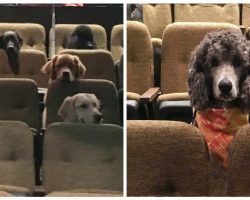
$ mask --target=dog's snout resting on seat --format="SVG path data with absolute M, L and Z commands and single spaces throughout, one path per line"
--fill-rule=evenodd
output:
M 0 48 L 5 50 L 6 53 L 8 57 L 8 61 L 10 65 L 11 69 L 14 74 L 19 74 L 19 52 L 23 44 L 23 40 L 17 32 L 11 31 L 7 31 L 2 35 L 0 37 Z
M 64 101 L 58 111 L 58 115 L 66 122 L 73 122 L 92 123 L 101 123 L 102 121 L 102 114 L 100 111 L 100 102 L 98 98 L 93 94 L 83 93 L 79 93 L 71 97 L 66 97 Z
M 188 74 L 188 81 L 190 98 L 191 104 L 196 111 L 196 123 L 202 134 L 207 144 L 210 156 L 210 160 L 212 177 L 212 187 L 211 191 L 213 195 L 226 195 L 226 180 L 230 145 L 238 129 L 243 125 L 248 123 L 248 113 L 250 110 L 250 78 L 249 74 L 250 70 L 250 44 L 243 35 L 239 32 L 224 30 L 221 30 L 208 33 L 205 37 L 192 53 Z
M 84 75 L 86 71 L 86 67 L 84 65 L 77 56 L 68 54 L 58 54 L 60 55 L 56 55 L 42 67 L 41 72 L 46 74 L 50 74 L 50 81 L 52 81 L 56 79 L 59 79 L 65 82 L 70 82 L 74 80 L 79 78 Z

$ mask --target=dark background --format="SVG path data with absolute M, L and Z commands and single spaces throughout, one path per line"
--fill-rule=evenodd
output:
M 110 49 L 110 37 L 111 31 L 113 26 L 117 24 L 123 24 L 123 4 L 84 4 L 83 7 L 79 7 L 65 6 L 61 4 L 55 4 L 55 8 L 56 24 L 98 24 L 104 27 L 106 31 L 107 35 L 108 48 Z M 43 25 L 45 29 L 46 33 L 46 45 L 48 49 L 49 43 L 49 31 L 51 27 L 52 21 L 52 4 L 0 4 L 0 23 L 37 23 Z

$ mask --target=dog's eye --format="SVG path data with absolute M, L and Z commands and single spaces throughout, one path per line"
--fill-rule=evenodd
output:
M 211 65 L 214 66 L 218 66 L 219 62 L 217 57 L 213 57 L 211 61 Z
M 80 107 L 84 109 L 87 108 L 87 104 L 82 104 Z
M 97 107 L 97 106 L 96 102 L 93 102 L 93 106 L 96 107 Z
M 239 57 L 235 57 L 232 64 L 234 65 L 232 66 L 240 66 L 242 62 L 242 61 Z

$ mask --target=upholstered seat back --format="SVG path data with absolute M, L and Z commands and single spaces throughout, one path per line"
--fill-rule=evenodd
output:
M 19 74 L 17 75 L 13 74 L 13 72 L 12 72 L 9 64 L 7 55 L 4 50 L 0 50 L 0 77 L 3 78 L 26 78 L 33 79 L 38 85 L 38 87 L 46 87 L 48 86 L 48 82 L 49 76 L 41 73 L 41 67 L 47 62 L 47 58 L 46 54 L 40 51 L 32 49 L 21 49 L 19 56 Z
M 0 101 L 0 120 L 11 120 L 22 121 L 31 127 L 36 129 L 40 129 L 41 125 L 41 117 L 40 108 L 38 103 L 39 101 L 39 97 L 37 89 L 37 85 L 34 81 L 29 79 L 7 78 L 0 78 L 0 92 L 1 96 Z
M 0 180 L 1 190 L 6 190 L 14 195 L 18 195 L 18 191 L 16 187 L 26 188 L 30 196 L 34 188 L 35 181 L 34 174 L 34 169 L 33 146 L 33 135 L 29 127 L 25 123 L 16 121 L 0 121 L 0 172 Z M 19 193 L 20 196 L 28 194 L 23 194 Z
M 103 123 L 120 124 L 119 113 L 118 97 L 117 90 L 115 86 L 112 82 L 106 80 L 90 79 L 82 79 L 69 83 L 64 83 L 60 80 L 56 80 L 51 83 L 48 89 L 46 103 L 47 112 L 46 117 L 46 126 L 54 122 L 60 122 L 61 120 L 58 115 L 58 110 L 66 97 L 68 96 L 72 96 L 78 93 L 90 93 L 95 94 L 98 99 L 100 100 L 101 104 L 101 111 L 103 115 Z
M 230 147 L 229 159 L 228 176 L 228 195 L 233 196 L 249 196 L 250 194 L 250 189 L 248 186 L 250 183 L 250 175 L 249 173 L 250 161 L 249 157 L 250 153 L 250 129 L 249 125 L 245 125 L 238 131 L 234 138 L 233 142 Z
M 105 79 L 111 81 L 115 84 L 117 84 L 117 72 L 118 70 L 114 64 L 113 60 L 112 55 L 109 51 L 101 49 L 93 50 L 82 50 L 67 49 L 60 51 L 60 54 L 68 54 L 77 55 L 86 68 L 86 73 L 84 76 L 85 79 Z
M 55 54 L 56 54 L 62 50 L 65 49 L 69 38 L 71 34 L 78 25 L 81 25 L 79 24 L 56 24 L 55 29 Z M 96 24 L 87 24 L 90 28 L 92 32 L 93 36 L 93 38 L 96 44 L 98 49 L 107 49 L 107 38 L 105 29 L 101 26 Z M 50 30 L 50 41 L 51 39 L 52 37 L 52 30 Z M 51 55 L 51 47 L 52 41 L 51 41 L 50 42 L 50 57 Z
M 208 196 L 208 163 L 209 157 L 205 142 L 202 137 L 201 133 L 193 126 L 182 122 L 164 121 L 144 121 L 133 120 L 127 122 L 127 145 L 128 143 L 127 152 L 128 163 L 127 166 L 127 183 L 128 187 L 127 190 L 128 196 Z
M 170 4 L 144 4 L 143 7 L 143 21 L 146 25 L 148 28 L 152 38 L 159 38 L 161 39 L 165 28 L 168 24 L 172 23 L 172 16 Z
M 39 50 L 45 53 L 46 53 L 45 40 L 45 30 L 43 26 L 39 24 L 31 23 L 0 23 L 0 35 L 7 31 L 14 31 L 18 32 L 23 40 L 23 49 L 32 49 Z
M 219 22 L 226 23 L 224 22 L 231 23 L 237 25 L 241 24 L 240 23 L 240 8 L 238 4 L 207 4 L 201 3 L 203 4 L 175 4 L 174 7 L 175 18 L 175 22 Z
M 128 21 L 127 24 L 127 91 L 137 93 L 141 95 L 149 88 L 153 86 L 154 82 L 153 75 L 154 77 L 153 64 L 153 55 L 152 44 L 150 38 L 150 34 L 148 30 L 146 25 L 140 22 L 134 21 Z
M 115 63 L 120 60 L 121 56 L 121 55 L 123 52 L 123 24 L 121 24 L 113 26 L 111 33 L 111 42 L 110 40 L 111 46 L 111 52 L 113 56 L 113 60 L 114 58 Z
M 78 189 L 85 189 L 85 193 L 94 189 L 98 190 L 123 191 L 123 132 L 121 127 L 108 124 L 92 124 L 66 123 L 54 123 L 47 128 L 44 144 L 44 154 L 43 171 L 45 192 L 49 193 L 53 191 L 72 190 L 80 192 L 82 191 Z
M 202 40 L 207 33 L 213 31 L 217 30 L 222 29 L 232 30 L 241 32 L 239 28 L 235 25 L 227 23 L 213 23 L 205 22 L 201 23 L 197 22 L 177 22 L 167 26 L 164 32 L 163 37 L 162 50 L 161 73 L 161 89 L 162 93 L 172 93 L 187 92 L 188 88 L 187 81 L 188 67 L 190 60 L 191 53 L 195 48 Z

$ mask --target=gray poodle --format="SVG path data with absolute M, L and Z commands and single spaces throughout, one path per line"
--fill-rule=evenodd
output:
M 233 140 L 233 138 L 240 126 L 248 123 L 248 116 L 243 113 L 248 113 L 250 109 L 250 44 L 240 32 L 235 32 L 227 30 L 220 30 L 208 33 L 198 46 L 194 50 L 191 55 L 191 60 L 188 73 L 188 84 L 191 104 L 196 111 L 196 122 L 198 127 L 203 135 L 208 147 L 210 158 L 210 194 L 214 196 L 227 195 L 227 173 L 230 145 Z
M 224 107 L 239 106 L 244 111 L 250 111 L 250 78 L 248 75 L 250 71 L 249 58 L 250 45 L 243 35 L 241 33 L 229 31 L 221 30 L 219 31 L 215 31 L 208 33 L 202 41 L 191 54 L 191 61 L 189 66 L 188 77 L 189 92 L 191 100 L 191 105 L 197 110 L 205 110 L 206 108 L 223 106 Z

